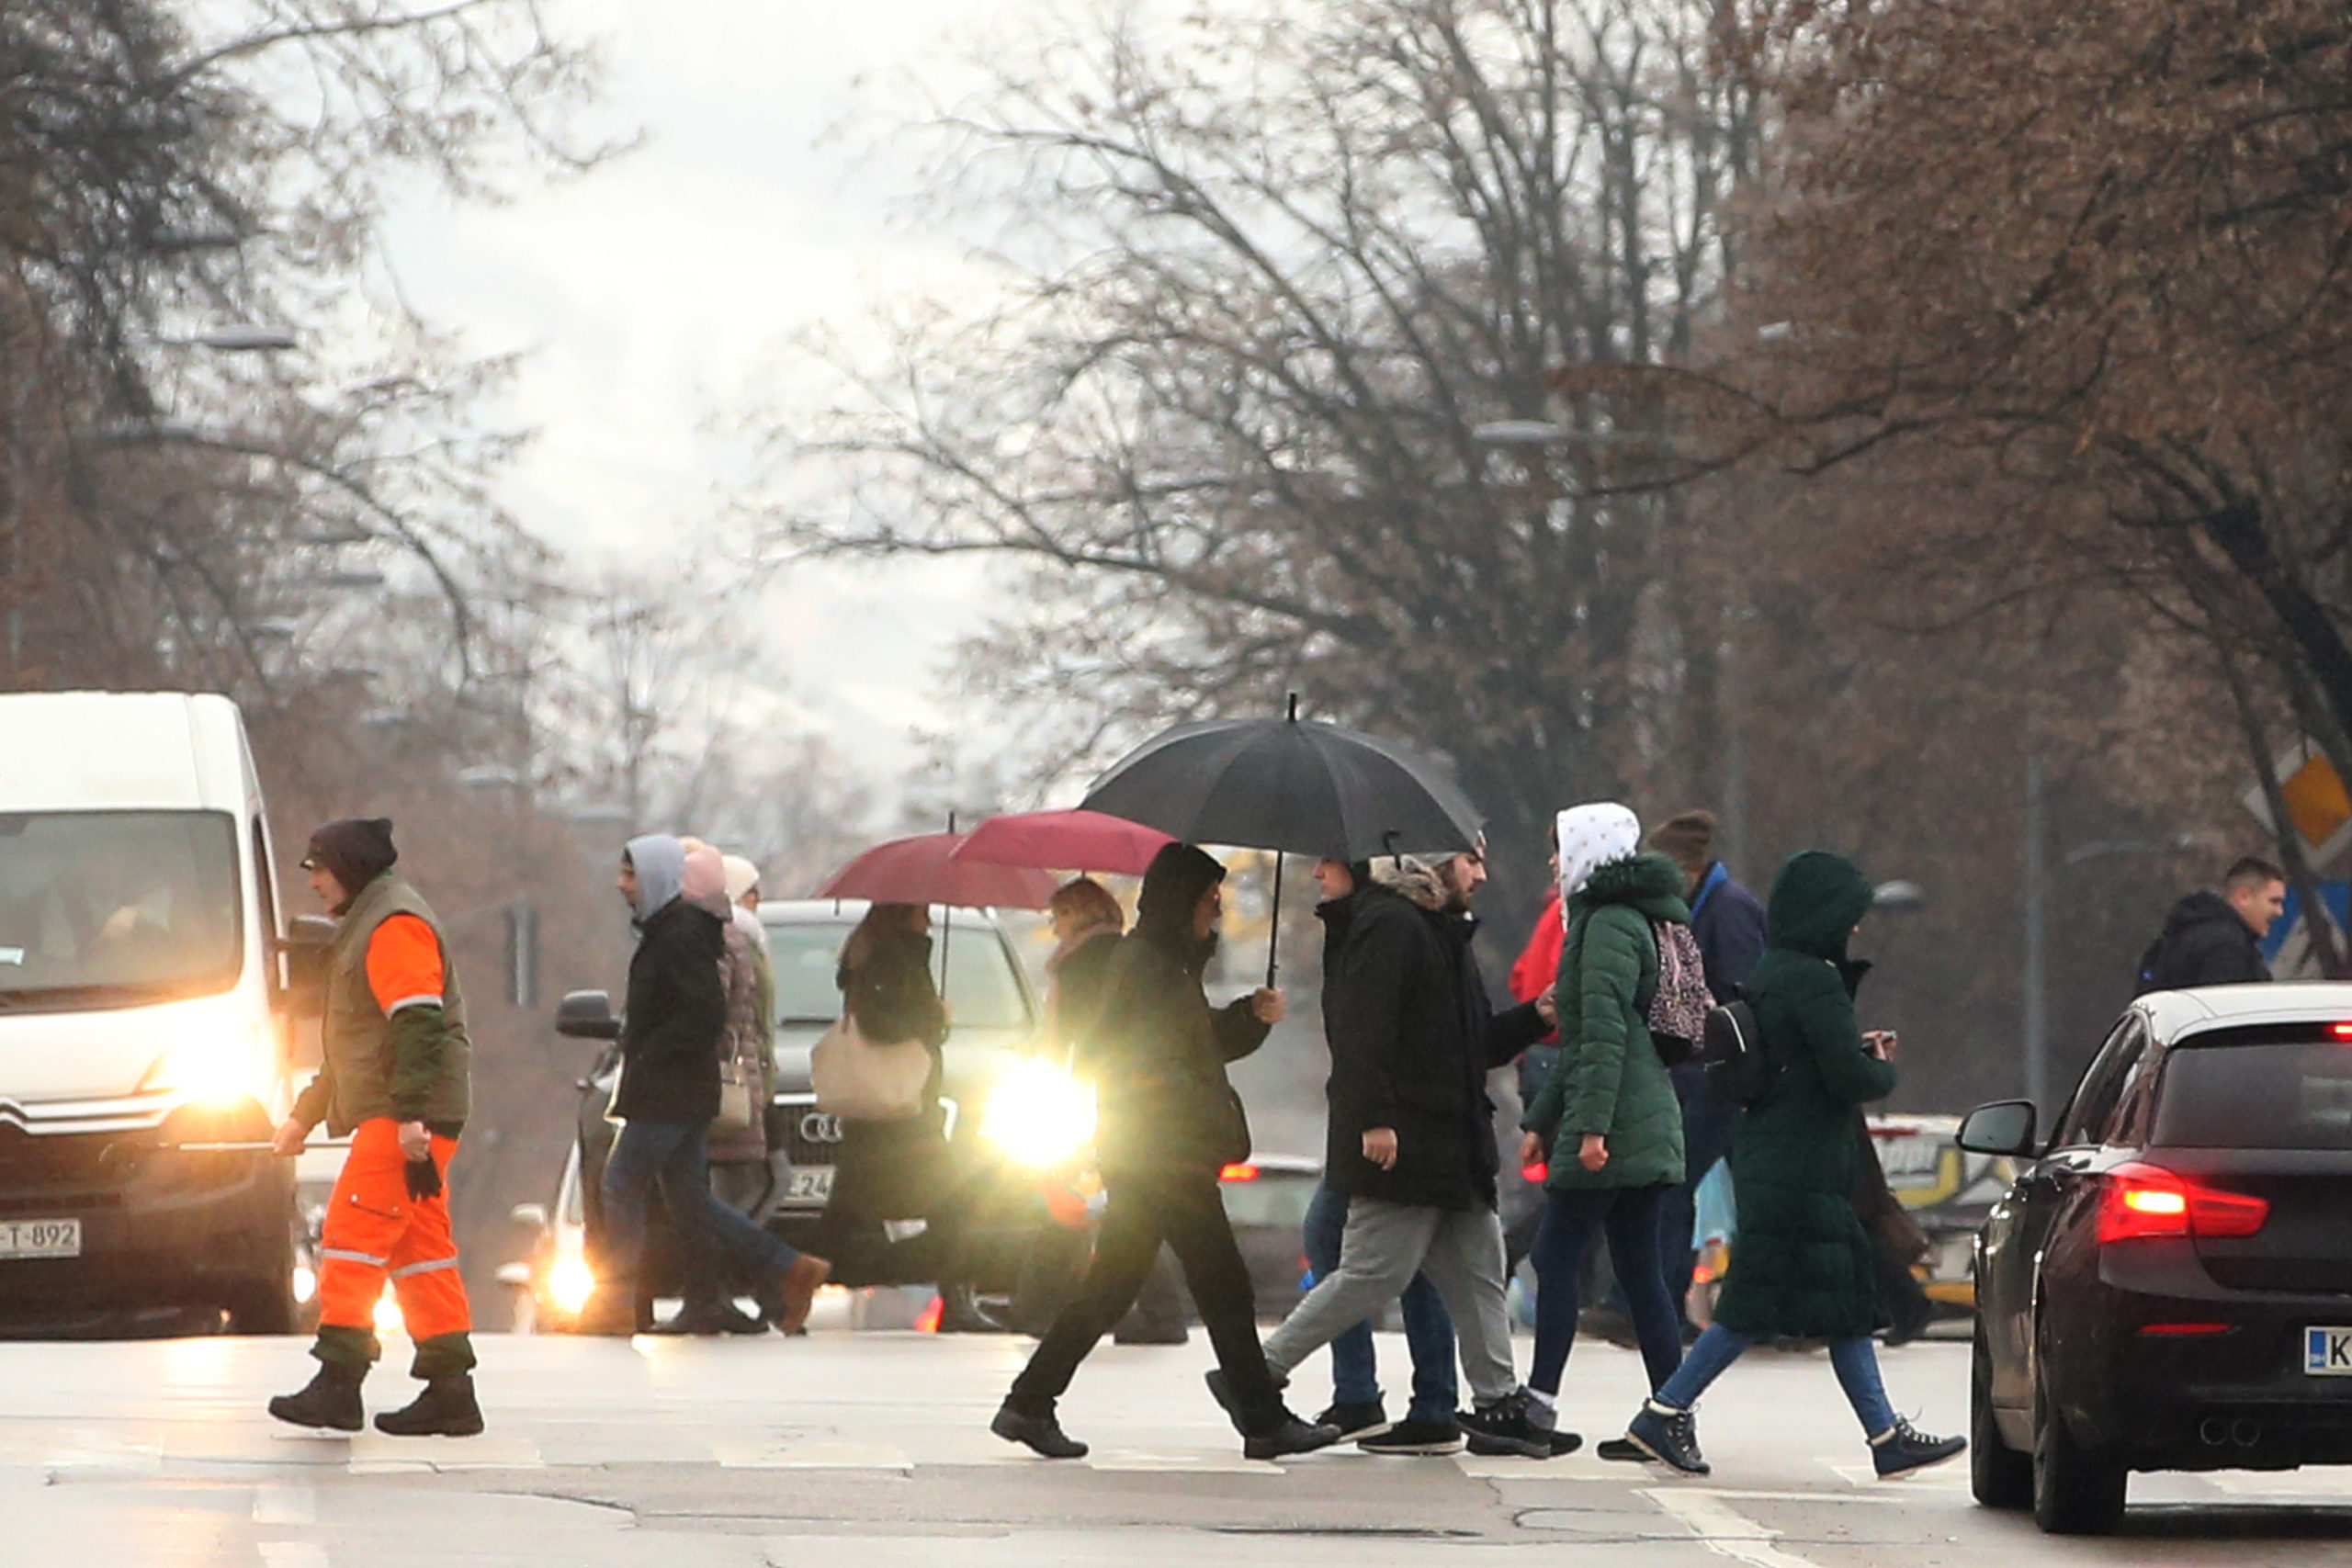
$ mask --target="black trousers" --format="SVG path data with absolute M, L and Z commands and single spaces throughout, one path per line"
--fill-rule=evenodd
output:
M 1174 1251 L 1239 1412 L 1235 1422 L 1245 1435 L 1263 1434 L 1279 1426 L 1288 1416 L 1263 1357 L 1256 1325 L 1254 1291 L 1222 1202 L 1216 1172 L 1204 1168 L 1106 1178 L 1106 1206 L 1091 1262 L 1075 1298 L 1057 1317 L 1012 1389 L 1008 1404 L 1029 1415 L 1049 1415 L 1082 1360 L 1133 1305 L 1164 1243 Z

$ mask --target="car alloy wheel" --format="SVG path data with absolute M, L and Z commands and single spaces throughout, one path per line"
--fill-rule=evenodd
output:
M 2032 1503 L 2036 1523 L 2044 1533 L 2065 1535 L 2105 1535 L 2113 1533 L 2121 1523 L 2126 1508 L 2128 1470 L 2114 1455 L 2085 1446 L 2076 1439 L 2041 1377 L 2036 1376 L 2036 1444 L 2032 1462 Z

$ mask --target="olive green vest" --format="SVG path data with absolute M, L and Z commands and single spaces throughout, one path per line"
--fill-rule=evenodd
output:
M 433 1124 L 461 1124 L 469 1116 L 470 1051 L 460 989 L 440 926 L 423 898 L 406 883 L 388 874 L 372 880 L 347 906 L 327 953 L 326 1006 L 322 1028 L 323 1073 L 332 1087 L 327 1121 L 334 1136 L 345 1135 L 364 1121 L 394 1115 L 390 1096 L 393 1062 L 389 1021 L 374 994 L 367 972 L 367 955 L 375 931 L 387 919 L 402 913 L 423 919 L 441 942 L 444 959 L 443 1012 L 448 1034 L 442 1074 L 431 1093 L 424 1119 Z

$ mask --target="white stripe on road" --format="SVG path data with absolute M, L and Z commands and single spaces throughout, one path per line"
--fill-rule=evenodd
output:
M 1712 1552 L 1758 1568 L 1818 1568 L 1811 1561 L 1773 1545 L 1781 1533 L 1762 1527 L 1731 1508 L 1721 1494 L 1696 1489 L 1654 1488 L 1640 1493 L 1690 1529 Z
M 265 1568 L 332 1568 L 325 1548 L 317 1544 L 297 1541 L 275 1540 L 258 1543 L 258 1552 Z
M 257 1487 L 252 1515 L 254 1523 L 277 1525 L 304 1525 L 315 1523 L 315 1500 L 311 1487 L 307 1484 L 265 1484 Z

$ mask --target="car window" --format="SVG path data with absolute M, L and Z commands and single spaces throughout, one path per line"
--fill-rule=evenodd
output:
M 842 996 L 835 980 L 839 951 L 851 928 L 845 925 L 810 923 L 768 927 L 768 942 L 775 981 L 777 1022 L 830 1022 L 842 1015 Z
M 1266 1228 L 1294 1229 L 1302 1225 L 1320 1179 L 1315 1175 L 1260 1168 L 1254 1179 L 1227 1179 L 1220 1184 L 1224 1205 L 1232 1224 Z
M 2147 1042 L 2146 1031 L 2136 1012 L 2123 1019 L 2110 1034 L 2082 1079 L 2068 1110 L 2061 1121 L 2058 1146 L 2079 1146 L 2099 1143 L 2109 1126 L 2131 1068 L 2135 1065 Z
M 2121 1148 L 2145 1148 L 2153 1129 L 2155 1090 L 2165 1053 L 2145 1048 L 2137 1055 L 2120 1087 L 2117 1107 L 2099 1140 L 2103 1145 Z
M 974 929 L 958 924 L 947 944 L 945 1000 L 956 1029 L 1024 1029 L 1032 1022 L 1027 998 L 1014 967 L 1015 960 L 994 928 Z M 842 998 L 836 981 L 839 951 L 854 927 L 849 923 L 782 924 L 768 928 L 769 951 L 775 976 L 777 1022 L 829 1022 L 841 1015 Z M 937 937 L 934 933 L 934 976 L 936 973 Z
M 2331 1038 L 2312 1041 L 2176 1047 L 2169 1052 L 2156 1100 L 2153 1142 L 2162 1146 L 2352 1151 L 2352 1045 Z

